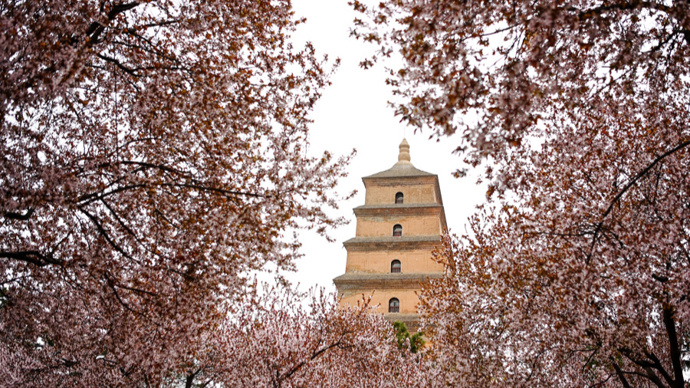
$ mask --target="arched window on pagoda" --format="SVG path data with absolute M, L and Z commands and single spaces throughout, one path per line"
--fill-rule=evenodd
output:
M 391 273 L 400 273 L 401 271 L 401 261 L 396 259 L 391 262 Z
M 395 224 L 393 228 L 393 236 L 402 236 L 402 226 L 399 224 Z
M 395 204 L 402 204 L 404 200 L 404 196 L 402 192 L 397 192 L 395 196 Z
M 391 313 L 399 313 L 400 307 L 400 303 L 398 299 L 396 298 L 391 298 L 389 301 L 389 305 L 388 312 Z

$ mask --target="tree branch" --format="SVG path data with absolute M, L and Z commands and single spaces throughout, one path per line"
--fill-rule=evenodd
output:
M 28 220 L 31 217 L 35 210 L 34 208 L 30 208 L 23 214 L 15 212 L 6 212 L 4 215 L 5 218 L 24 221 Z
M 93 45 L 94 44 L 98 43 L 98 39 L 99 37 L 105 29 L 105 26 L 95 20 L 86 30 L 86 34 L 89 39 L 89 44 Z M 125 3 L 117 4 L 108 12 L 107 16 L 107 20 L 111 21 L 117 17 L 120 14 L 136 7 L 141 4 L 138 2 L 133 2 L 129 3 Z
M 678 341 L 674 317 L 674 310 L 672 306 L 668 305 L 663 307 L 663 320 L 669 340 L 669 351 L 673 367 L 674 379 L 672 387 L 683 388 L 684 386 L 684 382 L 682 365 L 681 354 Z
M 193 387 L 193 384 L 194 380 L 199 373 L 203 370 L 203 368 L 199 368 L 198 370 L 194 372 L 187 376 L 185 384 L 185 388 L 189 388 Z
M 98 53 L 97 57 L 115 65 L 117 67 L 126 73 L 132 75 L 130 76 L 139 77 L 141 76 L 135 72 L 140 69 L 133 68 L 130 68 L 124 65 L 114 58 L 109 57 L 105 55 Z
M 612 365 L 616 373 L 616 374 L 624 388 L 631 388 L 630 384 L 629 383 L 625 377 L 622 371 L 615 360 L 612 360 Z
M 690 140 L 687 140 L 670 150 L 659 156 L 650 164 L 636 175 L 614 198 L 607 209 L 602 216 L 602 219 L 607 217 L 612 210 L 615 204 L 620 201 L 621 197 L 639 180 L 645 175 L 660 162 L 667 157 L 684 148 L 690 145 Z
M 108 286 L 113 292 L 118 302 L 129 311 L 137 315 L 144 316 L 141 312 L 137 311 L 132 308 L 123 300 L 121 298 L 115 287 L 115 284 L 112 277 L 109 273 L 105 272 L 104 275 L 106 279 L 106 282 Z
M 111 239 L 107 232 L 100 221 L 92 214 L 88 211 L 82 206 L 80 206 L 79 209 L 82 213 L 86 215 L 97 228 L 101 236 L 105 239 L 107 243 L 111 246 L 124 257 L 128 259 L 133 260 L 133 258 Z
M 642 368 L 646 373 L 645 375 L 642 375 L 651 381 L 660 388 L 666 388 L 663 383 L 656 374 L 652 368 L 658 369 L 657 364 L 647 361 L 643 360 L 639 360 L 633 357 L 632 351 L 624 348 L 625 349 L 618 349 L 620 353 L 636 365 Z
M 3 257 L 17 260 L 22 261 L 33 264 L 39 267 L 46 266 L 50 264 L 54 264 L 59 265 L 63 263 L 63 260 L 53 258 L 51 254 L 45 255 L 40 252 L 36 250 L 30 251 L 22 251 L 14 252 L 4 251 L 0 251 L 0 257 Z
M 588 20 L 593 14 L 598 16 L 609 11 L 623 11 L 641 8 L 653 9 L 671 15 L 674 8 L 655 2 L 633 0 L 631 1 L 626 1 L 616 4 L 609 4 L 597 7 L 587 10 L 583 10 L 573 7 L 568 8 L 569 11 L 574 11 L 578 13 L 578 18 L 581 20 Z
M 271 196 L 261 194 L 229 190 L 213 187 L 202 186 L 194 184 L 182 183 L 164 183 L 159 185 L 162 186 L 173 187 L 182 188 L 180 187 L 199 189 L 197 190 L 214 192 L 227 195 L 240 196 L 244 196 L 266 198 L 270 198 Z
M 601 216 L 601 220 L 597 225 L 592 238 L 592 244 L 586 262 L 588 263 L 591 258 L 598 236 L 603 226 L 604 220 L 611 212 L 616 204 L 619 202 L 624 194 L 653 168 L 659 163 L 667 157 L 690 145 L 690 140 L 686 140 L 675 147 L 667 151 L 653 160 L 650 164 L 633 177 L 613 199 L 606 210 Z
M 643 368 L 647 373 L 646 377 L 648 378 L 656 385 L 660 388 L 666 388 L 663 383 L 652 369 L 651 367 L 645 367 Z
M 94 193 L 86 194 L 78 198 L 79 206 L 83 206 L 89 203 L 97 201 L 107 197 L 116 193 L 132 189 L 148 187 L 146 184 L 133 184 L 135 185 L 122 186 L 107 192 L 103 190 Z
M 673 380 L 671 377 L 662 365 L 661 362 L 655 354 L 651 352 L 645 351 L 645 355 L 650 359 L 653 361 L 656 366 L 655 367 L 661 374 L 670 386 L 673 386 Z
M 338 340 L 338 341 L 320 349 L 312 353 L 308 361 L 304 361 L 301 362 L 295 366 L 290 370 L 283 375 L 279 376 L 279 384 L 290 377 L 300 369 L 309 361 L 312 361 L 327 351 L 333 348 L 341 346 L 342 338 Z

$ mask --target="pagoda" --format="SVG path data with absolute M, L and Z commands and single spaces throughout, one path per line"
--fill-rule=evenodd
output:
M 431 259 L 432 251 L 441 244 L 441 235 L 447 230 L 446 220 L 439 183 L 438 176 L 415 168 L 411 162 L 409 144 L 404 138 L 399 147 L 398 161 L 390 169 L 362 178 L 366 192 L 364 205 L 354 208 L 356 219 L 356 236 L 344 242 L 347 253 L 346 273 L 333 279 L 343 305 L 355 305 L 364 296 L 373 294 L 372 305 L 381 305 L 385 318 L 391 321 L 403 321 L 412 332 L 419 324 L 417 293 L 425 280 L 442 277 L 444 267 Z

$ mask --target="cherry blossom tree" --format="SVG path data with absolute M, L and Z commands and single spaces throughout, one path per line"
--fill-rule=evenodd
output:
M 467 236 L 448 238 L 437 258 L 447 264 L 447 278 L 433 282 L 423 291 L 423 308 L 435 348 L 435 360 L 447 384 L 462 386 L 619 386 L 684 387 L 689 344 L 690 188 L 690 118 L 688 114 L 690 90 L 690 8 L 687 1 L 531 1 L 483 2 L 390 0 L 371 8 L 357 1 L 352 4 L 366 16 L 356 22 L 353 35 L 379 45 L 378 58 L 400 52 L 403 66 L 391 70 L 389 82 L 401 98 L 396 111 L 407 122 L 430 131 L 432 136 L 456 135 L 457 151 L 471 167 L 483 164 L 489 202 L 477 211 Z
M 321 233 L 343 221 L 325 214 L 338 203 L 331 193 L 345 160 L 334 161 L 328 153 L 315 159 L 306 155 L 308 115 L 327 80 L 332 64 L 317 57 L 312 47 L 294 48 L 288 39 L 299 21 L 294 15 L 289 1 L 116 1 L 72 0 L 22 1 L 0 0 L 0 183 L 0 380 L 38 386 L 160 386 L 201 350 L 207 335 L 221 325 L 247 287 L 247 275 L 268 265 L 291 270 L 300 244 L 288 231 L 312 226 Z
M 259 300 L 250 301 L 245 309 L 210 338 L 203 362 L 197 362 L 185 375 L 202 384 L 212 383 L 230 387 L 339 387 L 348 386 L 405 387 L 430 386 L 425 377 L 422 359 L 407 349 L 398 349 L 394 327 L 385 320 L 377 307 L 370 307 L 370 297 L 362 300 L 357 307 L 339 307 L 336 295 L 311 292 L 308 306 L 297 302 L 293 293 L 282 292 L 274 288 Z
M 204 387 L 209 386 L 238 387 L 301 387 L 308 386 L 331 387 L 356 386 L 399 387 L 432 387 L 434 382 L 426 377 L 424 359 L 398 343 L 394 326 L 384 319 L 377 306 L 370 306 L 371 297 L 365 298 L 356 306 L 340 307 L 335 295 L 313 290 L 306 294 L 300 294 L 292 290 L 280 287 L 265 287 L 258 293 L 255 284 L 250 284 L 245 295 L 227 311 L 226 319 L 215 321 L 216 325 L 195 337 L 194 353 L 182 353 L 176 358 L 177 364 L 164 371 L 155 384 L 166 386 Z M 44 380 L 45 375 L 22 374 L 16 375 L 5 373 L 6 381 L 9 385 L 42 387 L 47 383 L 60 381 L 53 376 Z M 4 361 L 19 362 L 29 368 L 39 366 L 21 352 L 0 354 Z M 151 384 L 154 380 L 148 375 L 144 384 Z M 6 367 L 5 372 L 13 370 Z

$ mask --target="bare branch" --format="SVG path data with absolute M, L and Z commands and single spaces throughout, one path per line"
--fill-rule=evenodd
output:
M 4 251 L 0 251 L 0 257 L 3 257 L 17 260 L 22 261 L 33 264 L 37 266 L 42 267 L 50 264 L 59 265 L 63 264 L 63 260 L 55 259 L 52 254 L 46 255 L 36 250 L 30 251 L 20 251 L 14 252 Z
M 24 221 L 29 220 L 29 219 L 33 214 L 35 210 L 34 208 L 29 208 L 24 214 L 13 212 L 6 212 L 4 215 L 5 218 Z
M 598 224 L 592 237 L 592 242 L 588 256 L 586 261 L 589 262 L 593 253 L 594 248 L 596 244 L 598 236 L 603 227 L 604 220 L 611 212 L 616 204 L 618 204 L 624 194 L 642 178 L 650 172 L 656 165 L 669 156 L 677 152 L 690 145 L 690 140 L 686 140 L 675 147 L 669 150 L 657 157 L 646 167 L 635 175 L 612 200 L 605 212 L 601 215 L 601 220 Z
M 673 307 L 667 305 L 663 307 L 663 320 L 669 340 L 669 352 L 672 364 L 673 365 L 674 379 L 671 386 L 678 388 L 684 388 L 684 383 L 683 372 L 681 354 L 675 325 L 674 312 Z

